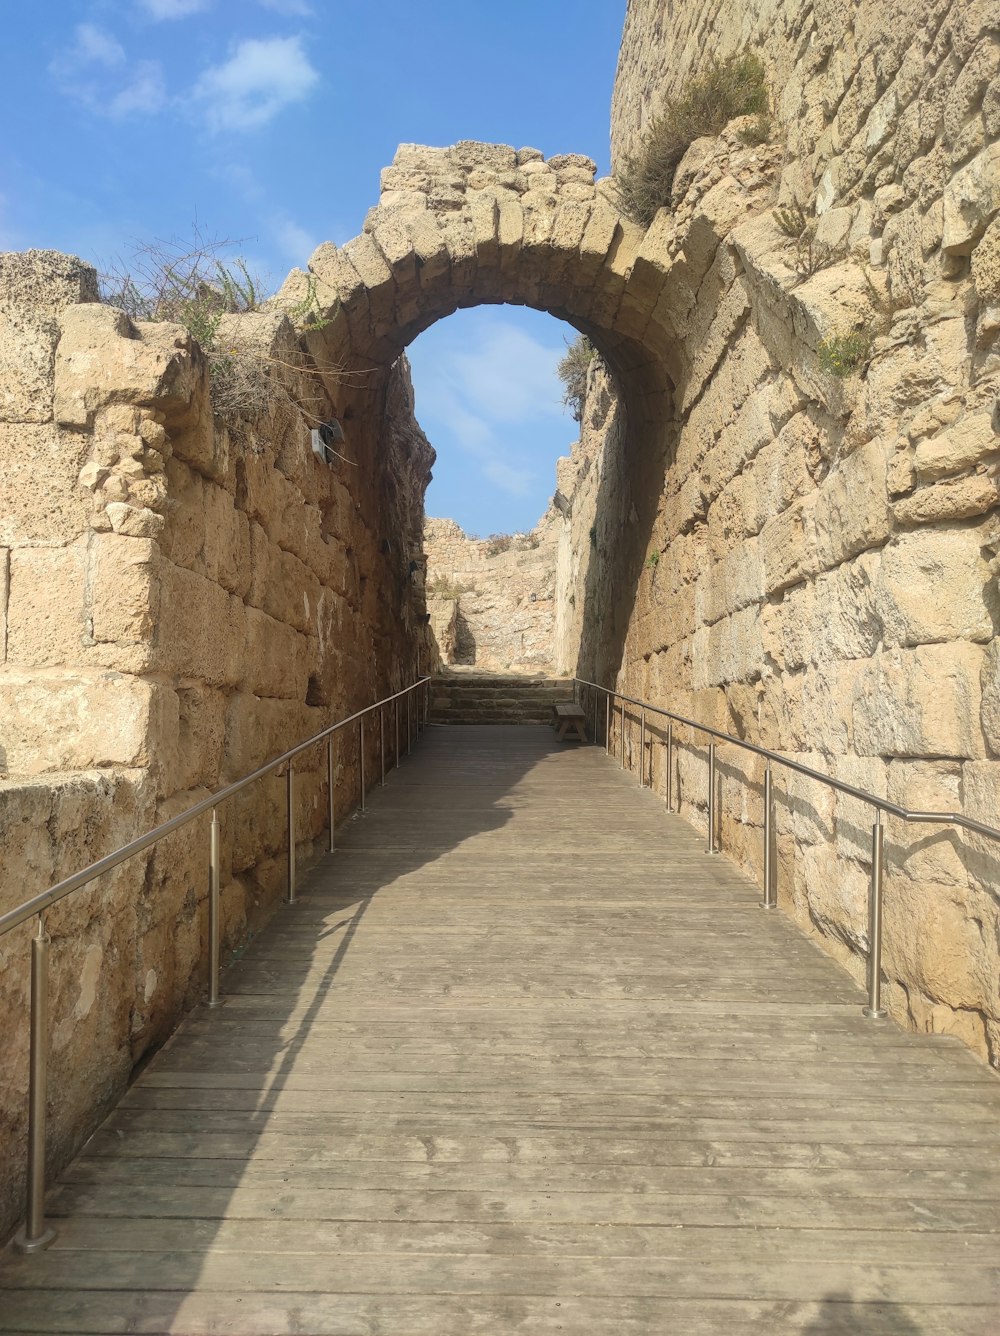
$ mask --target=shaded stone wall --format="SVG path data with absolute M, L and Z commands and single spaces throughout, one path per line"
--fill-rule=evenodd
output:
M 223 421 L 212 414 L 205 358 L 179 326 L 137 323 L 97 302 L 94 272 L 68 256 L 30 252 L 0 257 L 0 752 L 0 909 L 8 909 L 239 776 L 340 716 L 413 679 L 422 636 L 420 591 L 409 578 L 409 562 L 419 553 L 423 495 L 433 454 L 415 423 L 405 360 L 390 374 L 378 423 L 351 426 L 351 397 L 326 367 L 315 368 L 280 312 L 233 317 L 223 335 L 255 351 L 268 373 L 267 403 L 251 416 Z M 170 1033 L 181 1011 L 202 993 L 206 968 L 207 825 L 203 819 L 51 910 L 53 1004 L 50 1149 L 54 1164 L 65 1161 L 121 1090 L 135 1062 Z M 284 780 L 273 776 L 222 807 L 225 951 L 246 940 L 284 894 Z M 0 1005 L 5 1019 L 0 1061 L 0 1236 L 22 1209 L 29 924 L 0 939 Z M 297 765 L 300 855 L 306 858 L 325 820 L 325 759 L 318 753 Z M 345 420 L 344 458 L 329 468 L 310 451 L 310 425 L 333 415 Z M 357 740 L 338 749 L 338 806 L 342 812 L 357 800 Z
M 1000 458 L 997 255 L 1000 6 L 943 2 L 806 6 L 765 0 L 738 7 L 634 0 L 629 6 L 614 102 L 614 154 L 634 150 L 665 92 L 675 92 L 708 57 L 751 46 L 765 59 L 777 100 L 777 140 L 771 149 L 747 151 L 732 127 L 718 140 L 696 140 L 677 174 L 673 200 L 646 235 L 660 234 L 662 303 L 670 302 L 677 334 L 674 409 L 658 440 L 639 447 L 628 431 L 626 400 L 595 415 L 611 422 L 573 499 L 569 570 L 576 581 L 559 614 L 581 642 L 580 670 L 793 756 L 911 808 L 958 809 L 996 826 L 1000 812 L 1000 660 L 997 649 Z M 886 999 L 894 1016 L 918 1028 L 958 1034 L 977 1052 L 1000 1064 L 1000 849 L 974 837 L 889 822 L 885 924 Z M 871 810 L 805 780 L 778 776 L 779 902 L 861 981 L 866 945 Z M 729 856 L 761 876 L 761 768 L 731 748 L 721 753 L 722 844 Z M 857 329 L 874 333 L 872 356 L 855 374 L 838 380 L 819 363 L 821 341 Z M 683 812 L 705 826 L 705 748 L 683 742 L 677 772 Z M 816 231 L 811 252 L 776 226 L 772 203 L 799 204 Z M 664 789 L 662 747 L 651 756 L 655 784 Z M 643 493 L 656 477 L 653 514 L 642 515 Z
M 473 665 L 489 670 L 552 670 L 554 649 L 554 585 L 559 524 L 557 511 L 551 509 L 530 534 L 509 536 L 510 548 L 496 551 L 496 540 L 469 538 L 453 520 L 427 518 L 424 529 L 428 600 L 432 616 L 431 628 L 440 628 L 438 651 L 443 664 Z

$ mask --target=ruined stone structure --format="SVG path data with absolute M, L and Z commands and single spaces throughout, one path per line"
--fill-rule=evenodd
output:
M 345 424 L 344 462 L 320 463 L 310 447 L 311 425 L 350 410 L 330 398 L 281 313 L 230 317 L 228 337 L 252 340 L 270 369 L 268 405 L 251 419 L 222 421 L 211 412 L 206 359 L 180 326 L 134 323 L 98 302 L 94 271 L 66 256 L 33 252 L 0 257 L 0 909 L 6 910 L 144 832 L 352 710 L 413 679 L 423 638 L 421 594 L 409 578 L 409 562 L 420 554 L 423 494 L 434 454 L 415 425 L 405 362 L 396 363 L 386 389 L 387 419 L 375 435 Z M 47 918 L 53 942 L 52 1155 L 64 1161 L 122 1089 L 136 1061 L 170 1034 L 183 1008 L 202 993 L 205 975 L 207 825 L 198 821 L 58 906 Z M 275 774 L 223 807 L 223 923 L 227 953 L 249 936 L 282 895 L 285 824 L 281 778 Z M 0 1002 L 7 1027 L 0 1050 L 0 1232 L 22 1207 L 29 923 L 0 939 Z M 304 857 L 325 822 L 325 757 L 318 751 L 298 766 L 299 842 Z M 338 750 L 338 803 L 357 797 L 357 738 Z
M 618 159 L 636 147 L 660 104 L 708 60 L 749 46 L 763 56 L 774 93 L 777 148 L 747 151 L 731 129 L 716 141 L 695 141 L 677 174 L 672 204 L 652 225 L 662 260 L 662 303 L 674 313 L 673 398 L 661 428 L 662 462 L 642 481 L 627 389 L 617 399 L 606 440 L 574 501 L 573 561 L 588 562 L 587 582 L 606 620 L 581 622 L 583 670 L 823 768 L 912 808 L 958 809 L 995 825 L 1000 811 L 1000 660 L 998 656 L 1000 223 L 1000 7 L 994 1 L 803 6 L 788 0 L 719 7 L 697 0 L 671 7 L 631 0 L 614 97 L 613 146 Z M 958 1034 L 978 1052 L 1000 1063 L 1000 858 L 988 841 L 890 823 L 885 939 L 888 1006 L 904 1024 Z M 870 810 L 786 775 L 779 804 L 779 902 L 860 978 L 865 947 Z M 723 846 L 760 876 L 760 770 L 736 754 L 725 758 Z M 845 380 L 823 371 L 817 354 L 822 339 L 864 327 L 876 335 L 870 362 Z M 704 747 L 680 758 L 683 811 L 704 822 Z M 798 205 L 817 226 L 811 254 L 777 227 L 771 204 Z
M 340 249 L 325 244 L 255 321 L 263 352 L 282 364 L 267 413 L 235 430 L 211 417 L 202 355 L 176 327 L 137 325 L 94 301 L 92 274 L 62 256 L 5 259 L 2 307 L 3 604 L 4 903 L 15 901 L 342 712 L 413 676 L 419 648 L 421 488 L 430 462 L 398 359 L 419 332 L 463 305 L 522 302 L 568 320 L 598 348 L 578 446 L 559 474 L 555 664 L 751 738 L 912 807 L 957 808 L 995 825 L 1000 807 L 1000 656 L 998 652 L 1000 301 L 1000 7 L 995 0 L 862 0 L 858 4 L 630 2 L 614 103 L 615 154 L 634 150 L 660 102 L 709 59 L 750 45 L 766 63 L 777 111 L 771 142 L 747 146 L 742 121 L 691 146 L 675 177 L 672 202 L 644 229 L 624 218 L 588 158 L 464 142 L 448 149 L 402 145 L 361 235 Z M 197 830 L 53 913 L 58 994 L 54 1019 L 55 1158 L 62 1158 L 196 988 L 205 833 Z M 890 825 L 885 917 L 886 1003 L 903 1023 L 959 1034 L 978 1053 L 1000 1063 L 1000 856 L 976 837 Z M 779 796 L 779 902 L 858 978 L 864 972 L 870 812 L 855 801 L 782 775 Z M 234 941 L 275 896 L 279 795 L 266 785 L 227 825 L 227 932 Z M 722 749 L 722 841 L 727 854 L 760 875 L 760 767 Z M 5 1144 L 18 1143 L 24 1081 L 24 932 L 0 942 L 0 986 L 15 1038 L 3 1046 Z M 704 825 L 705 749 L 681 737 L 678 780 L 683 813 Z M 823 367 L 822 344 L 859 328 L 876 334 L 870 360 L 842 379 Z M 344 425 L 346 465 L 320 465 L 309 452 L 308 426 L 334 416 Z M 816 225 L 811 247 L 779 227 L 774 205 L 798 206 Z M 319 828 L 318 777 L 304 774 L 303 843 Z M 296 332 L 281 312 L 319 312 Z M 653 782 L 663 789 L 662 748 L 653 745 Z M 4 1165 L 8 1213 L 20 1184 Z
M 559 513 L 552 507 L 531 533 L 506 536 L 500 546 L 488 539 L 469 538 L 454 521 L 428 518 L 423 529 L 427 566 L 427 603 L 437 656 L 442 664 L 474 665 L 485 670 L 551 671 L 554 657 L 556 551 L 559 531 Z

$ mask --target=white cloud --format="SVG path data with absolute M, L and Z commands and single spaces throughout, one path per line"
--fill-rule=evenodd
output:
M 290 262 L 304 267 L 308 258 L 318 246 L 319 240 L 311 233 L 288 216 L 278 216 L 272 222 L 273 235 L 282 253 Z
M 139 7 L 149 18 L 156 22 L 177 20 L 202 11 L 207 8 L 210 0 L 139 0 Z
M 97 65 L 110 68 L 123 64 L 126 58 L 124 49 L 113 35 L 91 23 L 81 23 L 74 29 L 74 43 L 54 60 L 51 67 L 52 71 L 60 77 L 68 77 L 76 67 Z
M 141 61 L 136 66 L 132 80 L 111 99 L 107 107 L 107 114 L 114 118 L 120 118 L 135 114 L 151 115 L 161 110 L 166 103 L 167 97 L 163 73 L 157 61 Z
M 50 66 L 50 73 L 63 94 L 81 103 L 94 113 L 114 119 L 121 119 L 134 115 L 150 115 L 162 110 L 168 98 L 161 68 L 157 61 L 141 60 L 128 71 L 126 53 L 120 42 L 110 33 L 90 22 L 76 26 L 73 43 L 55 58 Z
M 514 326 L 495 321 L 477 345 L 453 355 L 456 377 L 460 379 L 465 397 L 476 401 L 489 415 L 500 421 L 514 423 L 543 416 L 561 416 L 555 368 L 564 350 L 545 345 Z
M 250 130 L 264 125 L 289 104 L 305 99 L 320 77 L 303 50 L 300 37 L 262 39 L 247 39 L 239 42 L 229 60 L 204 72 L 193 90 L 196 101 L 202 104 L 208 124 L 213 130 Z

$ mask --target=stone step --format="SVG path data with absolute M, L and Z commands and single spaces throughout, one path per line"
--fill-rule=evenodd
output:
M 544 725 L 551 721 L 553 704 L 572 699 L 573 687 L 571 680 L 541 676 L 535 677 L 515 675 L 477 674 L 438 678 L 433 681 L 431 691 L 431 718 L 436 722 L 460 724 L 495 723 Z

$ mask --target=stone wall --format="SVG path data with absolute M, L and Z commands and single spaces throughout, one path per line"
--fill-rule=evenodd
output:
M 443 664 L 473 665 L 487 670 L 552 671 L 553 661 L 555 565 L 560 524 L 557 510 L 553 506 L 530 533 L 491 539 L 469 538 L 453 520 L 427 518 L 424 529 L 428 601 L 440 659 Z
M 581 671 L 778 750 L 911 808 L 959 810 L 997 826 L 1000 815 L 1000 656 L 997 649 L 1000 464 L 999 405 L 1000 5 L 929 0 L 813 6 L 764 0 L 737 7 L 692 0 L 667 8 L 653 0 L 630 2 L 614 101 L 614 156 L 633 151 L 661 101 L 710 57 L 750 46 L 763 56 L 775 92 L 776 132 L 772 145 L 748 150 L 733 125 L 720 139 L 695 141 L 676 175 L 673 200 L 646 234 L 659 236 L 660 304 L 675 322 L 673 412 L 654 441 L 636 443 L 627 394 L 609 409 L 598 381 L 585 412 L 599 436 L 575 492 L 560 566 L 574 581 L 559 598 L 562 635 L 579 640 Z M 888 820 L 884 996 L 893 1015 L 917 1028 L 958 1034 L 977 1052 L 1000 1064 L 1000 849 L 975 837 Z M 872 811 L 811 782 L 778 773 L 779 902 L 859 979 L 863 979 Z M 733 748 L 721 753 L 722 848 L 761 877 L 761 768 Z M 705 748 L 682 738 L 678 778 L 683 813 L 705 826 Z M 823 341 L 865 329 L 875 335 L 870 357 L 845 379 L 831 375 L 819 360 Z M 802 207 L 813 241 L 786 236 L 771 210 L 775 202 Z M 651 756 L 655 783 L 664 789 L 662 746 Z
M 30 252 L 0 257 L 0 911 L 11 908 L 350 711 L 413 679 L 422 635 L 423 604 L 408 567 L 419 554 L 423 495 L 433 454 L 415 423 L 405 361 L 394 368 L 379 423 L 352 425 L 351 391 L 302 351 L 296 333 L 279 312 L 232 317 L 223 336 L 257 359 L 270 386 L 260 411 L 225 421 L 213 415 L 205 357 L 179 326 L 135 323 L 98 302 L 94 272 L 69 256 Z M 63 1163 L 121 1091 L 134 1064 L 169 1034 L 182 1010 L 201 995 L 206 977 L 207 824 L 203 819 L 51 910 L 52 960 L 51 1159 Z M 250 936 L 284 894 L 284 779 L 273 776 L 222 808 L 224 940 L 227 953 Z M 0 1008 L 5 1019 L 0 1066 L 0 1237 L 23 1208 L 29 923 L 0 939 Z M 325 825 L 325 766 L 317 753 L 298 765 L 299 853 L 305 859 Z M 310 450 L 310 425 L 335 416 L 345 421 L 344 459 L 322 464 Z M 338 748 L 338 807 L 343 812 L 357 800 L 357 742 Z

